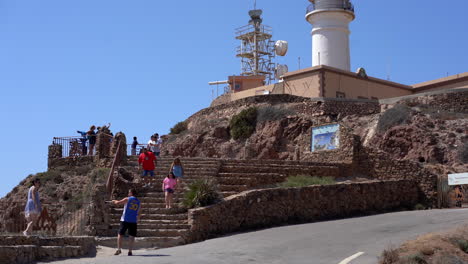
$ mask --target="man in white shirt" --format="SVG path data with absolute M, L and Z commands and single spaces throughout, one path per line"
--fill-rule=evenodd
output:
M 151 136 L 151 138 L 148 142 L 147 147 L 151 152 L 155 153 L 156 147 L 157 144 L 155 139 L 154 136 L 155 135 Z
M 160 156 L 161 149 L 162 145 L 162 140 L 163 139 L 159 138 L 159 134 L 157 133 L 155 133 L 152 138 L 154 139 L 155 143 L 155 147 L 153 151 L 156 157 L 159 158 Z

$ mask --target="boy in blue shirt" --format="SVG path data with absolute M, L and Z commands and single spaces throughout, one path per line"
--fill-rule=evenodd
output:
M 132 256 L 132 251 L 135 238 L 137 234 L 137 224 L 138 220 L 139 212 L 141 208 L 140 201 L 135 197 L 136 193 L 135 189 L 129 189 L 128 193 L 128 197 L 121 200 L 120 201 L 116 200 L 111 201 L 116 205 L 120 205 L 125 204 L 123 213 L 121 218 L 120 227 L 118 235 L 118 248 L 114 255 L 118 255 L 121 254 L 122 242 L 122 238 L 125 234 L 127 230 L 130 237 L 129 246 L 128 256 Z

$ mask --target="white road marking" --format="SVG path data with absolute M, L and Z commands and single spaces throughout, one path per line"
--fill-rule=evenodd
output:
M 353 260 L 364 254 L 364 252 L 359 252 L 345 259 L 338 263 L 339 264 L 347 264 L 351 262 Z

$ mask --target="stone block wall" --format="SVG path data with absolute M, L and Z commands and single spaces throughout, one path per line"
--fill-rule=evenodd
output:
M 189 223 L 191 227 L 191 240 L 198 241 L 217 235 L 257 228 L 269 227 L 289 223 L 302 223 L 385 211 L 414 206 L 418 201 L 418 187 L 413 181 L 403 180 L 393 181 L 375 181 L 356 183 L 350 183 L 322 186 L 312 186 L 300 188 L 279 188 L 247 191 L 229 198 L 218 204 L 202 208 L 189 210 Z
M 415 106 L 423 104 L 439 110 L 453 112 L 468 113 L 468 89 L 452 89 L 448 90 L 429 92 L 407 96 L 382 100 L 381 101 L 383 109 L 386 109 L 397 103 L 401 103 L 406 104 L 410 106 Z
M 385 153 L 376 149 L 361 147 L 357 153 L 355 166 L 354 167 L 355 172 L 361 173 L 370 177 L 382 180 L 410 180 L 416 182 L 419 188 L 420 200 L 422 202 L 429 206 L 435 207 L 437 200 L 437 175 L 426 169 L 418 163 L 406 160 L 396 160 L 391 158 Z
M 34 263 L 39 260 L 46 261 L 55 260 L 61 258 L 67 258 L 87 256 L 92 256 L 96 254 L 95 237 L 50 237 L 46 238 L 36 237 L 12 236 L 0 236 L 0 263 L 17 264 L 25 264 Z

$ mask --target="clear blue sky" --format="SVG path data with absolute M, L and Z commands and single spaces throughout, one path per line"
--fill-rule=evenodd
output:
M 47 164 L 47 148 L 54 136 L 73 136 L 77 129 L 86 130 L 92 124 L 101 125 L 111 122 L 113 132 L 122 131 L 130 138 L 137 135 L 142 143 L 154 131 L 164 135 L 175 124 L 211 103 L 211 87 L 206 83 L 216 80 L 225 80 L 227 75 L 239 74 L 240 62 L 234 56 L 237 43 L 234 37 L 234 29 L 248 23 L 247 11 L 253 7 L 253 0 L 156 1 L 88 0 L 71 1 L 55 0 L 0 0 L 0 113 L 2 148 L 0 155 L 1 174 L 0 197 L 4 196 L 28 174 L 45 171 Z M 365 67 L 369 75 L 385 79 L 389 73 L 392 81 L 412 84 L 468 71 L 468 23 L 466 19 L 467 0 L 436 1 L 408 0 L 381 1 L 371 0 L 355 0 L 356 19 L 351 25 L 351 51 L 352 68 Z M 302 68 L 311 66 L 311 27 L 304 18 L 308 0 L 283 1 L 275 0 L 258 0 L 256 5 L 264 10 L 264 23 L 273 27 L 275 39 L 289 40 L 290 48 L 288 55 L 276 62 L 289 64 L 290 70 L 297 70 L 300 56 Z

